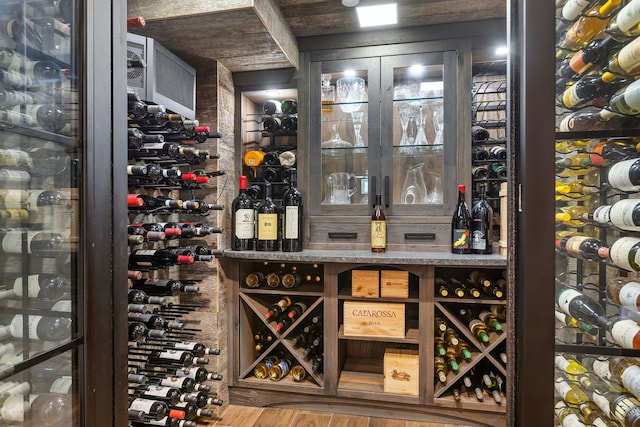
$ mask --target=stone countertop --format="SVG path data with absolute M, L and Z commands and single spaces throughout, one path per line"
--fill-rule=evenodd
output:
M 364 250 L 332 250 L 308 249 L 301 252 L 274 252 L 240 251 L 225 250 L 223 257 L 245 260 L 294 262 L 321 262 L 344 263 L 379 264 L 420 265 L 474 267 L 505 267 L 507 263 L 507 258 L 499 254 L 483 255 L 458 255 L 445 252 L 420 252 L 398 251 L 388 251 L 384 253 L 374 253 Z

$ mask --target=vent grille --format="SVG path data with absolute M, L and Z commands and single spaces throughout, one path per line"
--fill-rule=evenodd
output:
M 128 86 L 143 89 L 145 86 L 145 68 L 129 68 L 127 74 Z M 127 47 L 127 59 L 141 59 L 144 63 L 146 59 L 145 56 L 145 46 L 141 44 L 129 41 L 128 40 Z
M 184 68 L 173 59 L 165 54 L 161 50 L 156 50 L 156 69 L 161 71 L 156 74 L 156 89 L 158 93 L 184 106 L 191 108 L 195 105 L 194 96 L 194 86 L 195 82 L 191 71 Z

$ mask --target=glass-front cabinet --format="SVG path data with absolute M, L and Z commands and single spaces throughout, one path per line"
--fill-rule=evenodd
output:
M 301 97 L 309 96 L 308 126 L 309 154 L 307 190 L 310 202 L 310 245 L 320 247 L 327 244 L 353 243 L 365 249 L 369 243 L 368 217 L 371 213 L 376 194 L 380 194 L 388 223 L 388 244 L 390 248 L 427 247 L 445 249 L 449 244 L 449 223 L 455 201 L 457 184 L 467 184 L 470 155 L 466 156 L 464 147 L 470 133 L 470 48 L 465 42 L 449 42 L 443 43 L 417 43 L 383 49 L 374 48 L 312 53 L 307 56 L 308 86 L 301 93 Z

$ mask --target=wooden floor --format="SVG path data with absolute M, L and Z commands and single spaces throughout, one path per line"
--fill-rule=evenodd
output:
M 262 408 L 238 406 L 231 405 L 224 411 L 216 422 L 212 425 L 216 427 L 472 427 L 456 424 L 441 424 L 370 417 L 301 410 L 278 408 Z

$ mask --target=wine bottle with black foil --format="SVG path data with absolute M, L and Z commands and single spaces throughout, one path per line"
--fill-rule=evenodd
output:
M 597 325 L 605 329 L 609 329 L 613 322 L 605 316 L 604 310 L 598 302 L 575 289 L 567 287 L 558 283 L 556 287 L 556 301 L 559 307 L 564 313 L 568 314 L 581 321 L 588 323 Z
M 471 218 L 465 199 L 465 185 L 458 185 L 458 202 L 452 218 L 451 229 L 451 252 L 455 254 L 467 254 L 471 253 L 470 239 L 471 225 Z
M 281 244 L 283 252 L 299 252 L 303 250 L 304 228 L 304 209 L 303 196 L 297 187 L 297 172 L 296 168 L 289 168 L 289 187 L 286 191 L 283 197 L 283 223 L 282 242 Z
M 387 237 L 386 232 L 386 218 L 382 206 L 381 195 L 377 193 L 374 211 L 371 218 L 371 251 L 375 253 L 384 253 L 386 250 L 386 241 Z
M 260 206 L 257 211 L 257 228 L 256 251 L 279 251 L 279 230 L 281 229 L 280 222 L 280 211 L 278 207 L 272 200 L 272 191 L 271 184 L 267 182 L 265 185 L 265 200 Z
M 471 252 L 475 254 L 492 254 L 492 248 L 493 209 L 486 200 L 486 193 L 485 186 L 481 184 L 479 192 L 479 198 L 473 206 L 471 213 Z
M 253 202 L 249 197 L 246 192 L 248 180 L 246 176 L 239 176 L 239 193 L 232 203 L 232 235 L 231 250 L 242 251 L 253 250 L 255 237 L 255 211 Z

